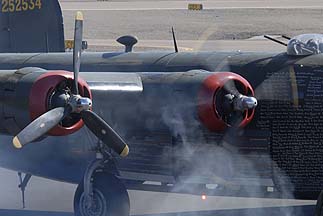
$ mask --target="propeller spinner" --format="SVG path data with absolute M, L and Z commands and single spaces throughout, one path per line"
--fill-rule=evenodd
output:
M 57 87 L 57 89 L 50 99 L 50 110 L 38 117 L 28 125 L 13 138 L 13 143 L 14 147 L 21 149 L 27 144 L 32 142 L 45 134 L 61 122 L 67 117 L 74 118 L 70 115 L 76 115 L 80 117 L 88 128 L 105 144 L 121 156 L 124 157 L 128 155 L 129 149 L 127 145 L 123 140 L 102 118 L 92 111 L 92 100 L 87 97 L 82 97 L 79 93 L 78 80 L 78 76 L 80 69 L 82 47 L 83 21 L 83 15 L 81 12 L 77 12 L 75 20 L 74 45 L 73 54 L 73 67 L 74 71 L 73 78 L 73 83 L 69 83 L 67 82 Z

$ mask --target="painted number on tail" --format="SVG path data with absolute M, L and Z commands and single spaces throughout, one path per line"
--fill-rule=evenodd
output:
M 40 10 L 42 7 L 42 0 L 1 0 L 1 12 L 6 13 L 11 13 L 16 12 L 27 11 Z

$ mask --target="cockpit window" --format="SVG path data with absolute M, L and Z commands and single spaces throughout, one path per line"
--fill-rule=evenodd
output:
M 323 34 L 303 34 L 295 37 L 289 40 L 287 47 L 287 53 L 288 55 L 299 56 L 303 56 L 307 55 L 318 54 L 323 52 Z

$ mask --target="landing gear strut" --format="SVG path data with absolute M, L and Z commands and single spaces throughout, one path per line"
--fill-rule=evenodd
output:
M 75 216 L 129 216 L 130 206 L 129 196 L 125 187 L 121 180 L 117 178 L 114 174 L 110 173 L 104 169 L 107 163 L 106 156 L 106 151 L 105 154 L 97 154 L 99 155 L 98 159 L 94 160 L 88 167 L 85 173 L 83 181 L 79 184 L 75 193 L 74 200 L 74 208 Z
M 24 210 L 25 206 L 25 189 L 32 175 L 30 174 L 25 174 L 24 178 L 22 177 L 22 173 L 20 172 L 18 172 L 18 175 L 20 184 L 17 186 L 21 189 L 22 197 L 22 207 Z

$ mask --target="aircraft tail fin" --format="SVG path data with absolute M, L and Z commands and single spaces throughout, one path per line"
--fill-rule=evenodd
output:
M 9 53 L 54 52 L 65 52 L 64 35 L 64 30 L 62 12 L 58 0 L 0 0 L 0 53 Z

